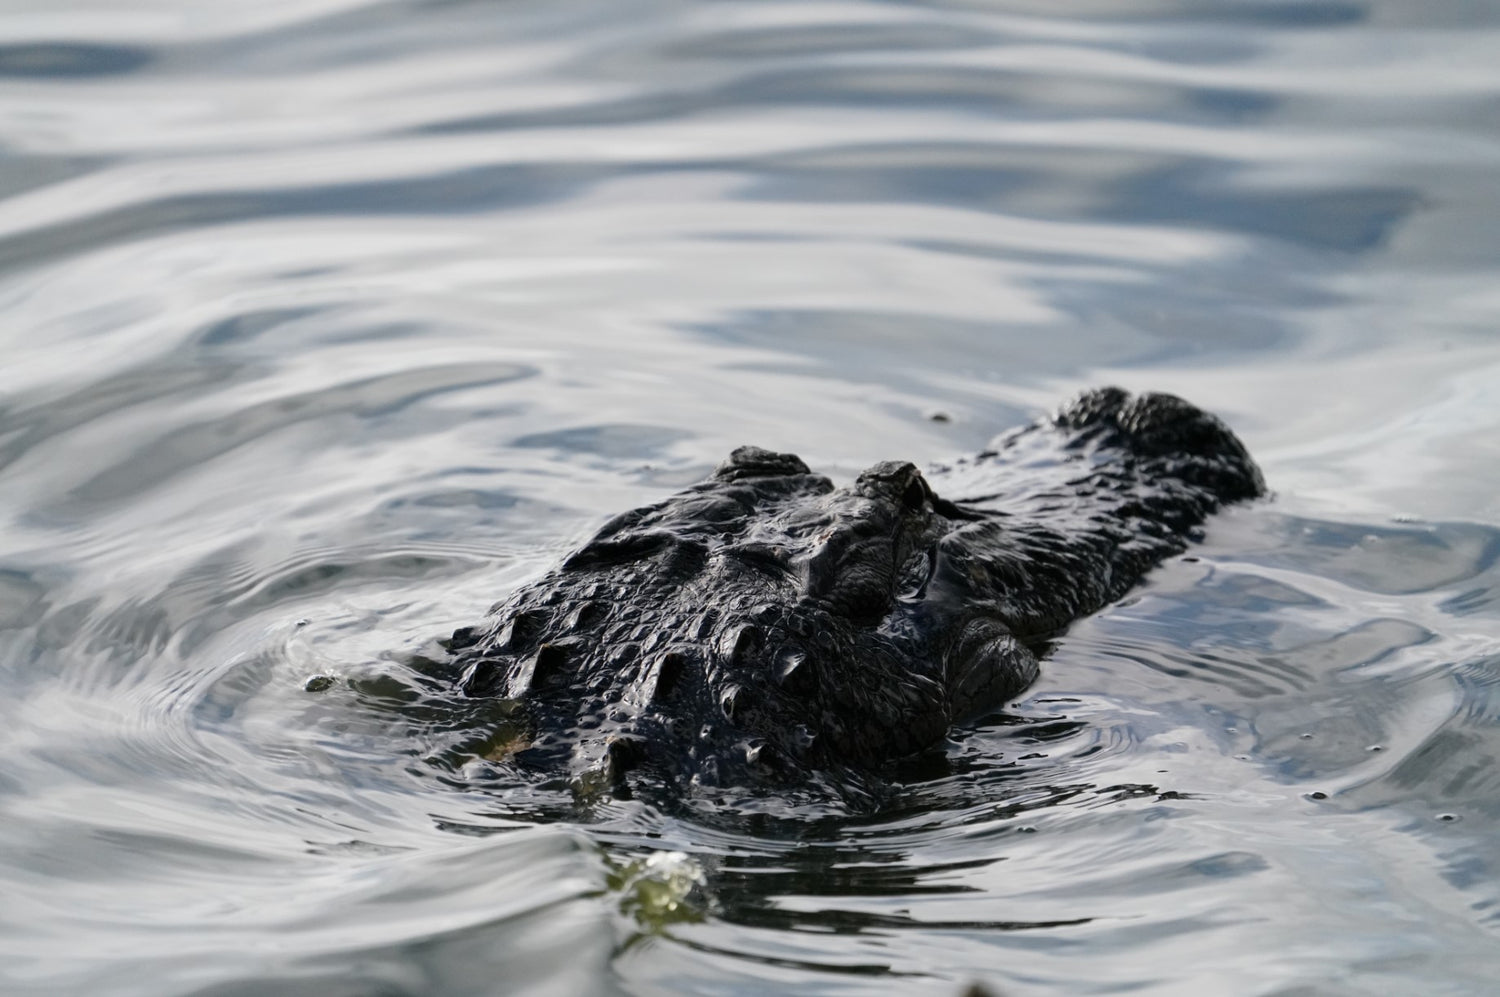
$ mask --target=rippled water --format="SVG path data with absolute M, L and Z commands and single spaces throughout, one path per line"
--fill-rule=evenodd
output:
M 1488 4 L 1248 0 L 1010 3 L 323 0 L 105 5 L 31 0 L 0 8 L 0 985 L 22 994 L 935 993 L 982 981 L 1001 994 L 1487 994 L 1500 974 L 1500 498 L 1500 13 Z M 504 787 L 435 779 L 411 725 L 357 692 L 399 683 L 406 655 L 482 613 L 612 513 L 690 482 L 742 441 L 794 451 L 839 476 L 885 458 L 945 460 L 1095 383 L 1172 390 L 1221 413 L 1246 438 L 1277 494 L 1214 520 L 1205 544 L 1060 641 L 1038 685 L 1006 712 L 954 733 L 946 769 L 907 773 L 881 808 L 858 813 L 805 800 L 755 814 L 731 801 L 699 820 L 613 802 L 563 822 Z

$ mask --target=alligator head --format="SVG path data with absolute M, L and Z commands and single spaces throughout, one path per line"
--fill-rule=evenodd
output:
M 1001 438 L 991 450 L 941 475 L 969 488 L 967 501 L 941 499 L 913 463 L 880 462 L 840 488 L 793 456 L 742 446 L 705 481 L 657 504 L 622 513 L 548 574 L 518 591 L 483 625 L 456 632 L 448 645 L 462 668 L 462 694 L 513 700 L 526 724 L 505 754 L 517 765 L 570 771 L 576 780 L 622 788 L 627 773 L 640 768 L 674 784 L 781 783 L 838 766 L 867 769 L 938 743 L 954 721 L 1003 703 L 1036 677 L 1038 648 L 1070 621 L 1120 596 L 1150 565 L 1185 547 L 1187 532 L 1221 502 L 1260 494 L 1261 478 L 1237 439 L 1214 418 L 1168 395 L 1129 396 L 1113 388 L 1088 394 L 1055 418 Z

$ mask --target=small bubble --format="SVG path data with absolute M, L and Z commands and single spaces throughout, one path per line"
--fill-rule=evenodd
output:
M 1307 798 L 1314 800 L 1326 800 L 1328 797 L 1326 793 L 1321 791 L 1314 791 L 1306 794 Z
M 306 680 L 304 687 L 305 691 L 316 693 L 325 691 L 329 689 L 334 685 L 336 680 L 334 676 L 326 675 L 315 675 Z
M 1461 819 L 1459 815 L 1451 813 L 1436 814 L 1436 820 L 1442 822 L 1451 823 L 1459 821 Z
M 1238 729 L 1235 727 L 1227 727 L 1226 730 L 1227 733 L 1234 734 L 1238 733 Z
M 1369 752 L 1380 752 L 1384 750 L 1384 746 L 1380 744 L 1372 744 L 1365 749 Z
M 936 410 L 927 413 L 927 418 L 931 421 L 939 423 L 948 423 L 952 421 L 952 417 L 946 412 Z
M 1309 732 L 1305 732 L 1301 734 L 1300 733 L 1299 738 L 1303 740 L 1309 740 L 1313 739 L 1314 735 Z
M 1235 760 L 1246 761 L 1250 761 L 1251 756 L 1244 754 L 1234 755 Z
M 310 625 L 311 621 L 307 618 L 300 618 L 295 621 L 294 626 L 297 628 L 302 628 Z
M 1022 825 L 1015 829 L 1017 833 L 1030 834 L 1036 833 L 1036 827 L 1028 825 Z

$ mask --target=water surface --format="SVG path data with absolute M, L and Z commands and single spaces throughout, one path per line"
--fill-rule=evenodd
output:
M 1162 0 L 1056 5 L 1015 2 L 491 2 L 65 3 L 0 6 L 0 896 L 0 977 L 7 992 L 116 994 L 953 993 L 978 980 L 1005 994 L 1486 994 L 1499 973 L 1500 397 L 1500 140 L 1500 16 L 1485 4 Z M 1259 457 L 1275 497 L 1216 518 L 1202 546 L 1060 640 L 1037 686 L 1006 711 L 953 733 L 945 769 L 907 773 L 880 807 L 859 812 L 803 798 L 771 812 L 728 797 L 698 820 L 613 801 L 557 821 L 555 803 L 490 782 L 435 778 L 421 730 L 358 690 L 401 688 L 407 656 L 482 613 L 613 513 L 695 480 L 738 443 L 789 450 L 842 479 L 879 459 L 947 460 L 1101 382 L 1176 392 L 1223 415 Z

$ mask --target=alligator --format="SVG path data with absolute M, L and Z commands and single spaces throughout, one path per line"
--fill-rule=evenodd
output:
M 628 797 L 637 779 L 680 792 L 702 787 L 793 784 L 830 771 L 872 772 L 941 744 L 952 726 L 995 709 L 1020 694 L 1038 675 L 1040 657 L 1069 623 L 1122 597 L 1153 565 L 1184 551 L 1219 505 L 1263 495 L 1263 478 L 1242 444 L 1222 422 L 1174 396 L 1103 388 L 1086 393 L 1051 417 L 999 437 L 982 453 L 924 473 L 908 461 L 879 462 L 841 488 L 793 455 L 746 446 L 733 451 L 708 479 L 662 501 L 617 515 L 554 569 L 514 593 L 480 625 L 457 630 L 445 643 L 460 696 L 506 702 L 507 733 L 488 742 L 490 759 L 563 777 L 571 785 Z

